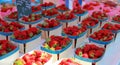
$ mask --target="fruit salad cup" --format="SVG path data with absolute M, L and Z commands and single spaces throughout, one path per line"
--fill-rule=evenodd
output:
M 59 14 L 56 18 L 58 21 L 62 22 L 63 26 L 63 28 L 65 28 L 69 26 L 77 25 L 78 24 L 77 20 L 77 16 L 73 15 L 75 14 L 71 12 L 67 12 L 63 14 Z
M 41 14 L 32 14 L 28 16 L 23 16 L 23 17 L 19 19 L 20 23 L 24 24 L 26 29 L 28 29 L 32 27 L 36 27 L 38 23 L 39 23 L 43 22 L 43 18 Z
M 54 36 L 53 34 L 50 38 L 46 39 L 46 41 L 42 44 L 42 46 L 41 46 L 41 50 L 45 51 L 44 51 L 49 53 L 53 55 L 53 60 L 54 62 L 62 58 L 65 58 L 65 57 L 68 58 L 74 55 L 71 52 L 72 52 L 73 49 L 72 49 L 72 40 L 69 39 L 69 38 L 66 37 L 62 37 L 62 36 Z M 71 53 L 71 54 L 70 53 Z
M 102 58 L 105 52 L 105 48 L 102 46 L 97 45 L 93 43 L 85 43 L 80 46 L 81 47 L 76 48 L 74 54 L 75 52 L 74 58 L 75 56 L 75 61 L 77 61 L 77 62 L 82 64 L 83 65 L 96 65 L 98 61 L 100 61 Z
M 14 44 L 9 41 L 5 40 L 0 40 L 0 47 L 1 45 L 0 52 L 0 64 L 3 65 L 12 65 L 12 64 L 15 60 L 16 59 L 19 57 L 19 50 L 18 46 Z
M 32 27 L 28 29 L 23 31 L 19 31 L 19 30 L 14 32 L 10 39 L 14 42 L 17 42 L 15 43 L 19 44 L 20 50 L 21 53 L 25 53 L 30 51 L 34 49 L 36 49 L 36 47 L 40 45 L 41 39 L 41 30 L 39 30 L 39 29 L 35 27 Z
M 85 27 L 73 26 L 69 26 L 71 27 L 64 28 L 62 34 L 63 36 L 67 36 L 67 37 L 72 39 L 73 41 L 73 45 L 72 43 L 73 48 L 79 47 L 81 43 L 79 42 L 83 42 L 87 37 L 87 28 Z
M 83 65 L 77 62 L 72 58 L 64 58 L 62 59 L 58 60 L 60 61 L 55 62 L 55 64 L 53 65 Z
M 45 39 L 51 36 L 52 35 L 61 35 L 62 29 L 62 24 L 58 21 L 54 19 L 49 19 L 51 20 L 46 20 L 42 23 L 37 25 L 37 27 L 41 29 L 42 31 L 42 38 Z
M 12 65 L 52 65 L 52 59 L 53 59 L 51 54 L 49 54 L 40 50 L 35 50 L 31 51 L 16 59 Z
M 114 34 L 109 30 L 100 30 L 96 32 L 95 32 L 89 36 L 89 40 L 90 42 L 94 42 L 100 44 L 105 45 L 106 48 L 106 45 L 111 44 L 109 43 L 113 42 L 114 38 Z
M 82 26 L 86 26 L 88 29 L 87 36 L 88 36 L 93 33 L 99 30 L 100 29 L 99 26 L 100 22 L 98 20 L 91 17 L 88 17 L 86 18 L 82 21 L 80 25 Z
M 0 23 L 3 25 L 0 25 L 0 39 L 4 39 L 9 40 L 11 35 L 12 35 L 14 31 L 20 30 L 24 30 L 24 26 L 20 24 L 17 22 L 11 22 L 9 23 L 5 21 L 5 22 Z

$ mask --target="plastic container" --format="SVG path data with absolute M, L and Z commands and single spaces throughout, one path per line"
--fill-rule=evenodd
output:
M 55 62 L 60 59 L 63 58 L 69 58 L 74 55 L 69 53 L 71 53 L 73 48 L 72 47 L 72 42 L 70 42 L 66 47 L 60 50 L 57 50 L 55 51 L 47 49 L 41 46 L 41 50 L 42 50 L 51 54 L 52 54 L 53 58 L 53 62 Z
M 0 56 L 0 65 L 12 65 L 16 58 L 17 59 L 19 56 L 19 48 L 17 46 L 17 48 L 10 52 L 2 56 Z
M 21 19 L 19 20 L 21 24 L 22 23 L 25 27 L 25 29 L 29 29 L 31 27 L 36 27 L 38 25 L 36 24 L 42 23 L 44 18 L 42 18 L 38 20 L 33 22 L 25 22 L 22 20 Z
M 100 57 L 96 59 L 85 58 L 77 55 L 76 56 L 75 52 L 74 50 L 74 55 L 75 61 L 82 64 L 83 65 L 93 65 L 95 62 L 95 65 L 98 63 L 96 62 L 98 62 L 103 58 L 104 54 Z M 77 48 L 81 47 L 80 48 L 86 44 L 95 44 L 97 46 L 104 48 L 103 46 L 98 45 L 94 43 L 87 43 L 85 42 L 81 44 L 82 45 Z M 104 53 L 105 53 L 105 52 L 104 51 Z
M 61 35 L 62 29 L 62 24 L 61 24 L 57 26 L 52 28 L 43 28 L 38 26 L 36 26 L 42 30 L 42 37 L 43 39 L 47 38 L 52 35 Z
M 19 43 L 20 52 L 23 53 L 29 52 L 34 49 L 38 46 L 40 45 L 41 39 L 41 33 L 29 39 L 25 40 L 18 40 L 11 37 L 10 40 L 12 40 L 12 41 L 17 43 L 18 45 Z

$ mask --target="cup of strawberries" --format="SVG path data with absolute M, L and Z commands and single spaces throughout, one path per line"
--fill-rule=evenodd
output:
M 88 36 L 92 33 L 98 30 L 99 30 L 99 26 L 100 22 L 98 20 L 91 17 L 88 17 L 86 18 L 82 21 L 80 25 L 83 26 L 87 27 L 88 29 Z
M 24 26 L 17 22 L 12 22 L 8 23 L 6 22 L 2 22 L 2 25 L 0 27 L 0 38 L 3 39 L 7 39 L 8 41 L 9 37 L 7 37 L 13 34 L 13 32 L 14 32 L 18 30 L 23 30 L 24 28 Z
M 91 64 L 96 63 L 101 60 L 105 52 L 105 48 L 101 46 L 97 45 L 93 43 L 86 43 L 80 46 L 81 47 L 76 48 L 74 53 L 76 54 L 74 56 L 76 61 L 80 63 L 81 61 L 81 64 L 86 65 L 93 65 Z
M 53 8 L 48 10 L 43 10 L 42 13 L 42 15 L 46 17 L 47 18 L 53 18 L 57 16 L 59 12 L 58 11 L 57 9 Z
M 41 41 L 41 30 L 35 27 L 32 27 L 26 30 L 21 31 L 19 30 L 14 32 L 11 37 L 10 39 L 14 42 L 17 42 L 15 43 L 19 44 L 20 48 L 20 52 L 24 53 L 28 52 L 33 49 L 37 47 L 35 46 L 38 46 L 40 41 Z
M 56 17 L 57 20 L 63 23 L 63 28 L 67 27 L 68 26 L 76 25 L 78 22 L 77 18 L 75 14 L 71 12 L 65 12 L 64 14 L 60 14 L 57 16 Z
M 108 15 L 104 12 L 99 11 L 95 11 L 92 13 L 92 17 L 97 19 L 101 21 L 99 22 L 103 22 L 107 20 L 108 20 Z
M 42 50 L 49 53 L 53 55 L 54 59 L 54 61 L 59 60 L 61 58 L 70 56 L 68 55 L 69 51 L 70 53 L 72 48 L 71 44 L 72 46 L 72 42 L 70 38 L 59 36 L 51 35 L 53 36 L 51 36 L 45 40 L 46 41 L 42 44 L 41 49 Z
M 42 31 L 43 29 L 42 34 L 43 38 L 47 38 L 52 35 L 54 34 L 57 35 L 61 35 L 62 27 L 61 29 L 62 25 L 59 21 L 58 21 L 54 19 L 49 19 L 51 20 L 46 20 L 42 23 L 37 25 L 37 27 L 41 29 Z M 56 33 L 56 31 L 57 31 L 57 32 Z
M 9 15 L 5 17 L 5 20 L 12 21 L 17 21 L 18 17 L 18 12 L 16 11 L 9 14 Z
M 55 8 L 55 4 L 51 2 L 44 2 L 44 3 L 40 5 L 42 9 L 48 9 Z
M 26 24 L 35 24 L 41 21 L 42 21 L 42 15 L 40 14 L 31 14 L 28 16 L 23 16 L 20 20 L 21 23 Z
M 112 18 L 112 22 L 119 23 L 120 23 L 120 15 L 117 15 Z
M 17 57 L 19 57 L 19 49 L 16 44 L 14 44 L 11 42 L 7 40 L 0 40 L 0 64 L 5 65 L 10 65 L 14 62 Z
M 63 36 L 67 36 L 69 38 L 73 39 L 74 44 L 73 45 L 74 48 L 77 48 L 75 47 L 80 45 L 80 41 L 81 42 L 86 38 L 87 32 L 87 28 L 82 26 L 81 27 L 79 26 L 71 26 L 64 28 L 62 34 Z
M 109 30 L 100 30 L 96 32 L 94 32 L 94 33 L 90 35 L 89 40 L 90 41 L 100 44 L 102 44 L 106 45 L 112 42 L 114 37 L 114 34 Z
M 62 13 L 70 10 L 65 6 L 67 5 L 64 4 L 62 4 L 58 6 L 55 8 L 59 10 L 58 11 L 62 12 Z
M 52 55 L 47 53 L 40 50 L 34 50 L 32 51 L 31 51 L 18 58 L 14 61 L 13 65 L 52 65 Z
M 82 16 L 88 13 L 88 12 L 80 7 L 76 8 L 74 8 L 71 12 L 77 15 L 78 16 Z
M 38 14 L 41 13 L 42 10 L 40 5 L 36 5 L 38 6 L 33 6 L 31 7 L 32 11 L 32 13 Z

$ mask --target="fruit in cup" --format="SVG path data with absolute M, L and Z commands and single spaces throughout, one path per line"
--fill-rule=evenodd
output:
M 104 19 L 108 17 L 106 13 L 99 11 L 95 11 L 92 13 L 92 17 L 96 18 L 97 19 Z
M 0 40 L 0 56 L 2 56 L 14 50 L 15 48 L 16 50 L 16 46 L 11 43 L 10 41 L 6 40 Z
M 0 18 L 0 25 L 4 24 L 6 21 Z
M 81 7 L 76 7 L 78 8 L 74 8 L 72 11 L 72 13 L 78 14 L 82 14 L 85 13 L 86 10 L 82 9 Z
M 8 10 L 12 11 L 13 8 L 11 7 L 9 7 L 5 4 L 3 4 L 1 8 L 1 12 L 7 12 Z
M 95 8 L 93 6 L 89 4 L 85 4 L 83 7 L 83 9 L 88 10 L 93 10 Z
M 18 17 L 18 12 L 16 11 L 14 12 L 12 12 L 9 16 L 8 14 L 7 18 L 12 19 L 17 19 Z
M 91 17 L 87 17 L 89 18 L 84 19 L 81 24 L 82 26 L 86 26 L 86 27 L 90 26 L 94 26 L 99 23 L 98 20 L 95 19 Z
M 57 65 L 82 65 L 76 62 L 72 59 L 67 58 L 69 59 L 64 59 Z
M 120 24 L 117 24 L 107 23 L 101 28 L 106 29 L 112 31 L 116 31 L 120 30 Z
M 51 58 L 53 56 L 45 52 L 38 50 L 36 50 L 31 53 L 24 54 L 21 58 L 19 58 L 14 61 L 14 65 L 43 65 L 49 61 Z
M 108 41 L 112 40 L 114 35 L 113 34 L 110 30 L 100 30 L 96 32 L 95 32 L 89 36 L 91 37 L 89 38 L 92 38 L 96 40 L 104 41 Z
M 105 52 L 105 48 L 97 46 L 98 45 L 92 44 L 85 44 L 84 46 L 80 47 L 75 50 L 75 54 L 79 56 L 85 58 L 94 59 L 101 58 L 99 57 L 103 56 L 104 52 Z
M 58 21 L 54 19 L 49 19 L 51 20 L 45 20 L 45 22 L 41 24 L 39 24 L 37 25 L 43 28 L 52 28 L 57 26 L 60 25 L 60 21 L 59 23 Z
M 86 27 L 82 27 L 80 28 L 77 26 L 70 26 L 68 27 L 63 29 L 63 32 L 68 35 L 77 36 L 81 34 L 87 30 L 87 28 Z
M 56 50 L 60 50 L 66 47 L 71 41 L 69 38 L 60 36 L 56 36 L 52 35 L 52 36 L 49 37 L 51 38 L 46 39 L 45 43 L 43 45 L 44 48 L 55 51 Z
M 55 4 L 51 2 L 46 2 L 40 5 L 43 7 L 53 6 Z
M 37 12 L 41 10 L 41 6 L 39 5 L 37 6 L 32 6 L 32 12 Z
M 21 19 L 22 21 L 27 22 L 34 22 L 41 19 L 42 18 L 41 14 L 32 14 L 28 16 L 23 16 Z
M 113 20 L 117 22 L 120 22 L 120 15 L 115 15 L 117 16 L 113 17 Z
M 3 25 L 0 26 L 0 32 L 13 32 L 21 29 L 25 27 L 17 22 L 13 22 L 9 23 L 5 22 L 1 24 Z
M 58 6 L 55 8 L 61 11 L 68 11 L 69 9 L 64 5 L 66 4 L 62 4 Z
M 50 16 L 57 15 L 59 12 L 54 8 L 49 10 L 45 10 L 41 13 L 45 16 Z
M 77 17 L 72 13 L 70 12 L 67 12 L 63 14 L 59 14 L 56 18 L 56 19 L 61 20 L 71 20 Z
M 40 31 L 39 29 L 35 27 L 32 27 L 26 30 L 22 31 L 19 30 L 14 32 L 12 36 L 12 38 L 19 40 L 24 40 L 29 39 L 41 33 L 41 29 Z

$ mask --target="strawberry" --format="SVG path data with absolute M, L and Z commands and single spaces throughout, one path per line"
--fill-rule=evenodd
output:
M 63 32 L 66 34 L 74 36 L 77 36 L 86 31 L 86 28 L 82 27 L 80 28 L 76 26 L 70 26 L 68 27 L 63 29 Z M 84 28 L 84 29 L 83 30 L 83 28 Z
M 20 19 L 24 22 L 35 22 L 40 19 L 42 18 L 41 14 L 31 14 L 28 16 L 24 16 Z
M 95 11 L 92 13 L 92 17 L 96 18 L 97 19 L 104 19 L 108 17 L 106 13 L 99 11 Z
M 68 11 L 69 9 L 64 5 L 66 4 L 62 4 L 58 6 L 55 8 L 61 11 Z
M 56 50 L 60 50 L 65 47 L 69 44 L 71 40 L 68 38 L 60 36 L 56 36 L 52 35 L 51 37 L 50 35 L 50 40 L 48 42 L 48 38 L 46 41 L 43 45 L 43 47 L 47 49 L 54 50 L 55 51 Z
M 88 54 L 86 53 L 85 52 L 82 56 L 82 57 L 87 58 L 88 58 Z
M 53 6 L 55 4 L 51 2 L 46 2 L 40 5 L 40 6 L 44 7 Z
M 109 41 L 113 39 L 113 33 L 109 30 L 100 30 L 96 32 L 94 32 L 94 33 L 90 35 L 90 37 L 96 40 L 105 41 Z
M 11 13 L 7 16 L 7 17 L 11 19 L 17 19 L 18 17 L 18 12 L 16 11 Z
M 61 50 L 63 48 L 59 46 L 57 46 L 56 45 L 55 50 Z
M 12 36 L 12 38 L 14 38 L 20 40 L 25 40 L 30 38 L 36 35 L 41 33 L 41 30 L 37 29 L 39 28 L 32 27 L 27 30 L 21 31 L 19 31 L 19 30 L 14 32 Z
M 0 50 L 0 56 L 2 56 L 8 53 L 7 52 L 6 50 L 5 50 Z
M 39 27 L 48 28 L 52 28 L 59 25 L 61 23 L 59 22 L 58 21 L 54 19 L 49 19 L 51 20 L 45 20 L 45 22 L 41 24 L 38 24 Z

